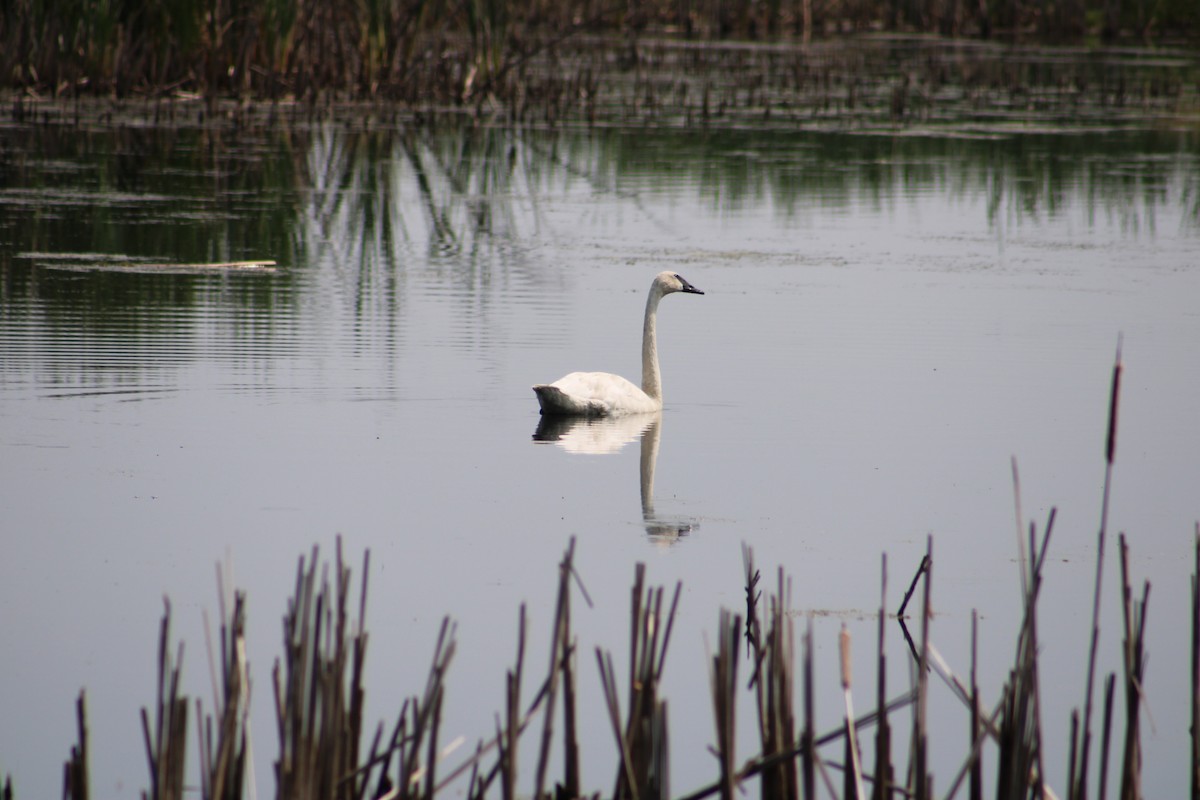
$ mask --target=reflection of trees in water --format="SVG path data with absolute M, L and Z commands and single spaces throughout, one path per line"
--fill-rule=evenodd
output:
M 45 338 L 98 333 L 145 357 L 122 358 L 116 372 L 187 360 L 218 338 L 233 358 L 254 359 L 261 344 L 276 356 L 299 346 L 293 333 L 347 310 L 369 335 L 394 343 L 407 297 L 436 295 L 454 313 L 454 343 L 480 350 L 506 338 L 496 329 L 512 317 L 498 308 L 506 289 L 554 280 L 552 271 L 529 253 L 551 241 L 568 253 L 597 211 L 633 208 L 640 219 L 653 218 L 663 201 L 692 194 L 718 212 L 767 209 L 782 220 L 868 208 L 884 214 L 904 214 L 913 196 L 953 205 L 978 204 L 988 226 L 1040 224 L 1065 217 L 1125 237 L 1194 236 L 1200 228 L 1200 133 L 1164 126 L 1097 129 L 1049 127 L 1039 133 L 996 127 L 824 131 L 768 126 L 740 128 L 540 130 L 445 124 L 371 131 L 333 125 L 232 131 L 215 128 L 16 126 L 0 130 L 0 189 L 4 242 L 0 250 L 0 295 L 9 323 L 34 324 Z M 179 276 L 56 272 L 23 253 L 105 253 L 182 263 L 270 258 L 282 266 L 274 276 Z M 563 197 L 581 200 L 566 227 L 549 209 Z M 225 308 L 205 317 L 203 338 L 188 309 Z M 70 358 L 55 362 L 71 381 L 81 368 Z
M 213 338 L 226 344 L 250 338 L 273 323 L 273 313 L 289 294 L 292 279 L 288 269 L 268 278 L 256 275 L 134 274 L 118 269 L 128 263 L 182 264 L 269 258 L 290 266 L 292 259 L 285 232 L 293 214 L 291 200 L 280 196 L 294 183 L 285 148 L 275 138 L 249 133 L 235 135 L 215 129 L 38 125 L 34 127 L 7 127 L 0 131 L 0 300 L 5 331 L 26 331 L 6 344 L 8 358 L 0 360 L 0 373 L 20 374 L 34 364 L 44 380 L 68 386 L 127 385 L 143 388 L 173 375 L 179 366 L 214 353 Z M 199 325 L 190 310 L 215 306 L 232 309 L 224 314 L 206 316 Z
M 970 134 L 941 131 L 874 133 L 794 131 L 704 131 L 613 132 L 602 136 L 589 155 L 597 172 L 617 186 L 690 185 L 717 210 L 761 209 L 765 204 L 782 217 L 804 216 L 816 201 L 826 212 L 865 206 L 884 213 L 903 213 L 911 196 L 937 196 L 954 205 L 984 197 L 988 222 L 1049 222 L 1070 210 L 1081 209 L 1088 224 L 1117 226 L 1123 232 L 1153 233 L 1157 217 L 1183 212 L 1183 225 L 1200 229 L 1200 136 L 1184 131 L 1048 131 L 1038 134 L 999 130 Z

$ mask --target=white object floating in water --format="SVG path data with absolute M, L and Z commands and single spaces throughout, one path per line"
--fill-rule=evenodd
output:
M 156 261 L 131 256 L 97 253 L 56 253 L 29 252 L 19 254 L 19 258 L 34 260 L 37 266 L 48 269 L 75 271 L 100 271 L 169 274 L 197 274 L 217 272 L 238 272 L 275 273 L 277 269 L 275 260 L 259 260 L 189 263 Z

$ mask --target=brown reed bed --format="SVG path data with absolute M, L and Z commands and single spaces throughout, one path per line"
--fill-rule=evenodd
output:
M 976 617 L 972 615 L 971 662 L 966 680 L 955 673 L 936 646 L 931 631 L 932 539 L 896 614 L 887 613 L 888 560 L 883 558 L 873 712 L 855 715 L 849 633 L 844 626 L 839 637 L 841 669 L 837 687 L 821 691 L 844 710 L 840 725 L 819 736 L 816 729 L 812 617 L 801 641 L 799 719 L 797 711 L 794 615 L 790 610 L 790 581 L 779 568 L 773 591 L 764 596 L 752 551 L 744 547 L 745 613 L 722 612 L 709 672 L 714 724 L 715 779 L 679 800 L 740 797 L 754 778 L 763 800 L 795 800 L 820 796 L 877 800 L 935 797 L 929 762 L 931 734 L 927 705 L 936 679 L 968 710 L 970 750 L 949 785 L 948 799 L 964 788 L 970 799 L 1058 797 L 1046 783 L 1046 727 L 1039 670 L 1038 605 L 1056 514 L 1052 509 L 1044 525 L 1025 524 L 1020 509 L 1020 486 L 1015 463 L 1013 473 L 1023 613 L 1008 678 L 991 706 L 984 703 L 976 677 Z M 350 624 L 351 576 L 339 539 L 333 564 L 322 564 L 318 550 L 299 560 L 294 591 L 284 618 L 284 651 L 273 672 L 279 754 L 274 766 L 277 798 L 400 798 L 422 800 L 464 792 L 469 799 L 525 797 L 518 773 L 523 736 L 541 718 L 531 798 L 561 800 L 585 796 L 579 769 L 578 667 L 570 610 L 574 591 L 591 602 L 575 571 L 575 543 L 572 538 L 560 564 L 546 673 L 527 704 L 520 695 L 527 668 L 525 608 L 519 610 L 515 666 L 509 669 L 494 732 L 477 743 L 474 753 L 443 773 L 439 740 L 446 681 L 456 648 L 454 624 L 443 619 L 423 692 L 404 701 L 392 726 L 377 725 L 364 756 L 358 748 L 364 740 L 367 579 L 370 553 L 364 554 L 356 625 Z M 671 796 L 668 710 L 662 679 L 682 587 L 677 584 L 667 605 L 663 588 L 647 586 L 645 565 L 637 565 L 630 600 L 630 653 L 623 693 L 611 653 L 598 648 L 594 653 L 619 763 L 610 796 L 615 799 L 664 800 Z M 1117 675 L 1106 677 L 1096 769 L 1090 767 L 1098 611 L 1087 660 L 1083 715 L 1071 713 L 1067 798 L 1107 798 L 1109 773 L 1117 768 L 1121 800 L 1140 798 L 1142 779 L 1141 717 L 1146 679 L 1146 626 L 1150 585 L 1135 594 L 1130 574 L 1128 541 L 1119 537 L 1124 730 L 1118 730 L 1114 706 Z M 253 794 L 246 775 L 251 750 L 246 721 L 249 678 L 245 654 L 245 596 L 235 592 L 231 608 L 222 607 L 218 649 L 208 645 L 217 706 L 210 716 L 196 703 L 202 798 L 230 800 Z M 189 702 L 179 691 L 184 646 L 171 647 L 169 601 L 159 631 L 158 666 L 153 708 L 141 711 L 150 778 L 146 798 L 183 797 Z M 903 629 L 914 669 L 911 685 L 889 700 L 886 682 L 885 628 L 893 620 Z M 78 741 L 64 767 L 64 798 L 88 798 L 88 742 L 85 696 L 77 700 Z M 1196 528 L 1192 586 L 1192 720 L 1200 719 L 1200 525 Z M 1122 367 L 1119 346 L 1112 382 L 1098 556 L 1102 558 Z M 756 711 L 759 751 L 740 761 L 736 748 L 737 702 L 747 692 Z M 912 707 L 906 767 L 896 770 L 894 713 Z M 1200 738 L 1193 724 L 1190 777 L 1193 798 L 1200 796 Z M 551 777 L 549 755 L 556 742 L 562 749 L 561 774 Z M 994 791 L 985 787 L 984 757 L 994 762 Z M 863 741 L 872 740 L 874 764 L 864 762 Z M 0 784 L 0 798 L 12 799 L 11 782 Z M 743 642 L 748 680 L 740 679 Z
M 560 114 L 562 106 L 588 107 L 597 94 L 612 94 L 607 85 L 653 60 L 644 43 L 667 39 L 691 45 L 732 44 L 734 54 L 745 54 L 745 42 L 807 44 L 821 39 L 859 33 L 916 34 L 1046 42 L 1125 41 L 1165 44 L 1200 35 L 1200 21 L 1193 0 L 1072 0 L 1049 5 L 1031 0 L 619 0 L 462 0 L 216 0 L 204 3 L 95 3 L 78 0 L 15 0 L 0 6 L 0 88 L 16 91 L 15 97 L 192 98 L 261 101 L 293 100 L 320 107 L 339 100 L 384 100 L 426 109 L 453 107 L 481 112 L 503 107 L 519 118 Z M 889 102 L 901 108 L 921 96 L 920 86 L 889 88 Z M 757 77 L 765 87 L 787 75 L 762 72 Z M 652 105 L 670 99 L 660 92 L 642 96 Z M 712 97 L 714 107 L 728 98 Z

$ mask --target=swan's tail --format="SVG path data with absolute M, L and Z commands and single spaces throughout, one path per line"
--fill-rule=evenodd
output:
M 570 398 L 556 387 L 548 384 L 540 384 L 532 387 L 537 397 L 542 414 L 563 413 L 563 409 L 569 405 Z
M 602 414 L 602 409 L 592 407 L 589 403 L 580 400 L 564 392 L 559 388 L 550 384 L 542 384 L 531 387 L 537 396 L 542 414 L 588 415 L 592 416 Z

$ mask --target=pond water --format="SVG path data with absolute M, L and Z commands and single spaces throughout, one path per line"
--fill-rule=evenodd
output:
M 559 560 L 571 536 L 593 608 L 576 602 L 585 738 L 584 787 L 609 791 L 617 760 L 598 696 L 593 648 L 626 654 L 629 590 L 638 561 L 654 585 L 684 585 L 667 672 L 675 793 L 715 779 L 706 663 L 721 608 L 743 609 L 742 544 L 750 545 L 764 574 L 785 568 L 799 625 L 813 620 L 821 730 L 838 723 L 837 631 L 845 623 L 854 635 L 860 709 L 870 708 L 881 555 L 889 557 L 888 607 L 894 611 L 932 536 L 935 564 L 932 639 L 959 673 L 969 668 L 971 609 L 980 612 L 981 681 L 990 706 L 1010 667 L 1020 614 L 1012 462 L 1018 463 L 1025 525 L 1057 509 L 1041 618 L 1049 780 L 1062 792 L 1071 709 L 1082 705 L 1102 485 L 1109 379 L 1119 338 L 1125 365 L 1110 533 L 1127 532 L 1134 585 L 1151 580 L 1145 787 L 1149 796 L 1181 796 L 1188 784 L 1188 597 L 1200 479 L 1200 136 L 1195 121 L 1148 118 L 1138 124 L 925 129 L 627 127 L 542 129 L 329 122 L 234 131 L 215 125 L 15 124 L 0 128 L 0 642 L 0 762 L 21 798 L 58 793 L 80 688 L 87 688 L 95 794 L 131 798 L 148 785 L 138 711 L 152 702 L 161 598 L 171 598 L 174 636 L 185 641 L 184 691 L 211 704 L 203 613 L 217 614 L 214 564 L 225 561 L 248 597 L 258 791 L 272 793 L 275 746 L 269 677 L 298 557 L 341 538 L 352 565 L 370 549 L 368 721 L 392 720 L 404 697 L 420 691 L 443 614 L 459 623 L 442 738 L 488 736 L 514 656 L 518 605 L 530 607 L 530 659 L 544 658 Z M 581 368 L 638 376 L 642 309 L 651 277 L 668 268 L 706 292 L 665 298 L 658 319 L 666 409 L 649 423 L 543 430 L 530 386 Z M 933 706 L 935 784 L 947 789 L 962 756 L 967 718 L 943 690 Z M 1106 561 L 1101 669 L 1119 670 L 1120 620 L 1114 537 Z M 275 272 L 218 271 L 189 264 L 273 259 Z M 890 632 L 894 691 L 909 681 L 899 631 Z M 755 751 L 745 701 L 739 760 Z

